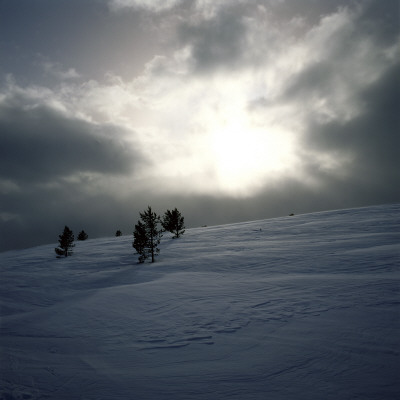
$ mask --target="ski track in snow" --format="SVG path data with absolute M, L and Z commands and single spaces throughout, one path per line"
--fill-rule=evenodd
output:
M 0 400 L 41 399 L 356 399 L 400 399 L 400 324 L 400 204 L 325 212 L 212 227 L 189 229 L 178 241 L 165 234 L 156 263 L 137 264 L 129 236 L 76 242 L 73 257 L 56 260 L 53 245 L 0 253 L 0 310 L 1 314 L 0 353 Z

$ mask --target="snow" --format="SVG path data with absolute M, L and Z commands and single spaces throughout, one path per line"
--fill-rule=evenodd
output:
M 400 397 L 399 329 L 400 325 L 400 204 L 394 204 L 286 217 L 220 226 L 188 229 L 180 240 L 164 235 L 156 263 L 137 264 L 131 236 L 126 236 L 77 242 L 72 257 L 56 259 L 54 251 L 55 244 L 0 254 L 1 276 L 0 399 L 179 399 L 395 399 Z

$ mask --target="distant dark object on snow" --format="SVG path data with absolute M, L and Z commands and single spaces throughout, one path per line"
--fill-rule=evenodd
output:
M 115 234 L 116 237 L 122 236 L 122 232 L 119 230 L 117 230 Z
M 296 214 L 292 213 L 290 214 L 288 215 L 290 216 L 294 216 Z
M 87 240 L 88 239 L 88 235 L 87 234 L 83 229 L 78 235 L 77 239 L 81 241 Z

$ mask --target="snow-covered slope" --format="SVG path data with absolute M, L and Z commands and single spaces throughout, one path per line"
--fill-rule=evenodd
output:
M 181 239 L 175 241 L 166 234 L 161 245 L 161 253 L 156 263 L 136 264 L 131 236 L 77 242 L 73 257 L 56 260 L 53 245 L 0 254 L 1 274 L 1 330 L 0 399 L 186 399 L 396 399 L 400 393 L 399 333 L 400 323 L 400 204 L 319 213 L 205 228 L 189 229 Z

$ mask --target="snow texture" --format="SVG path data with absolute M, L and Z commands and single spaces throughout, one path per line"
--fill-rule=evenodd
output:
M 28 399 L 108 399 L 190 399 L 308 399 L 398 399 L 400 394 L 399 332 L 400 322 L 400 204 L 316 213 L 220 226 L 190 229 L 179 240 L 166 235 L 161 244 L 161 252 L 156 263 L 136 264 L 131 236 L 126 236 L 77 242 L 72 257 L 56 259 L 53 245 L 0 253 L 1 275 L 0 400 Z

